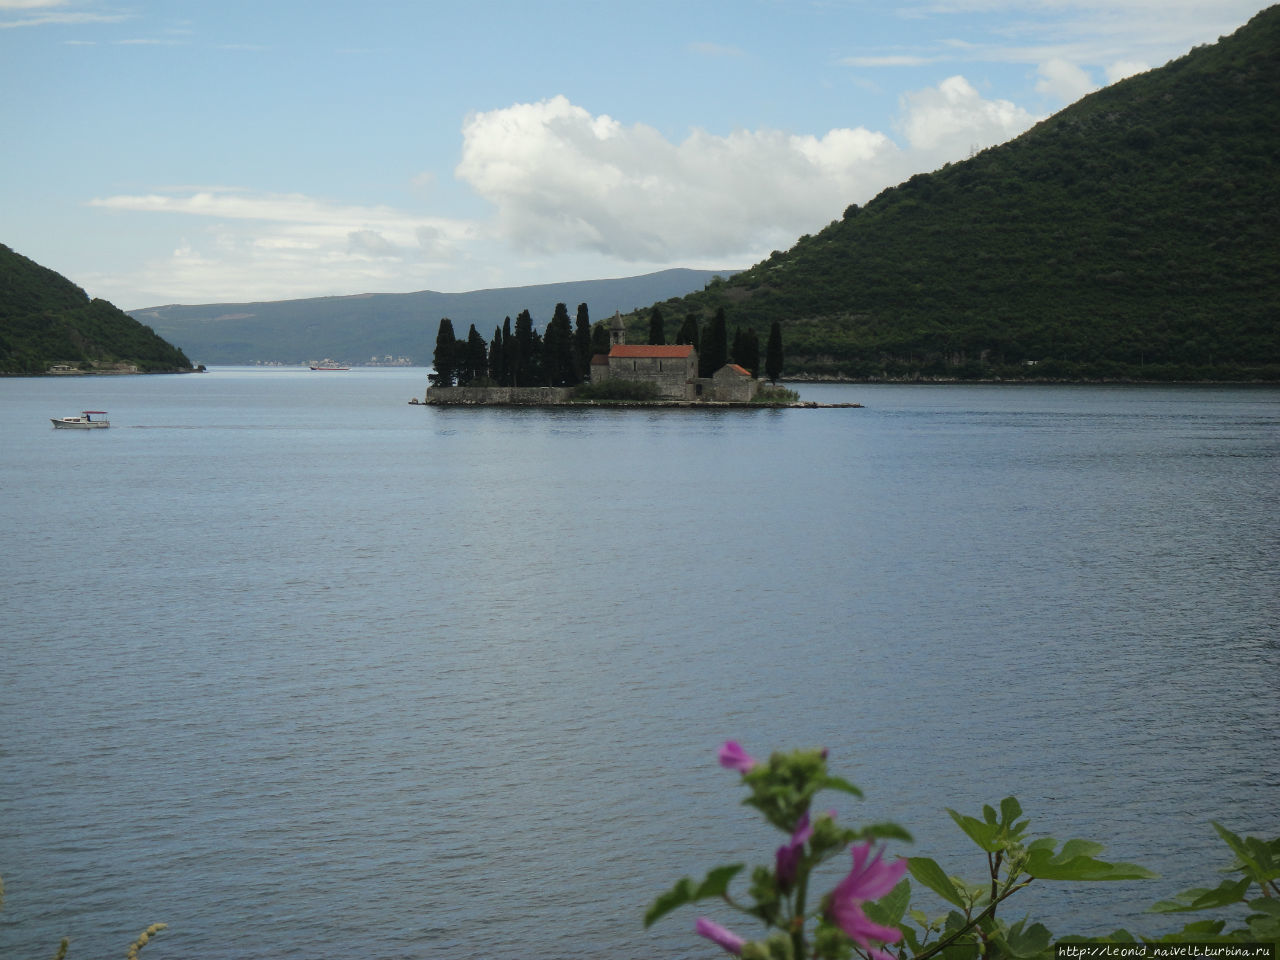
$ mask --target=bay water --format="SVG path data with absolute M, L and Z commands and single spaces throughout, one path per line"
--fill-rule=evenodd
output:
M 67 935 L 72 960 L 118 956 L 148 923 L 168 922 L 147 958 L 713 958 L 719 949 L 691 934 L 700 911 L 751 936 L 751 925 L 711 902 L 642 928 L 643 909 L 676 879 L 727 862 L 768 862 L 780 840 L 741 806 L 737 775 L 716 767 L 717 746 L 732 737 L 756 755 L 797 746 L 829 747 L 833 770 L 863 787 L 867 798 L 820 797 L 847 822 L 897 819 L 916 836 L 888 853 L 929 856 L 977 881 L 986 861 L 946 816 L 1017 794 L 1037 834 L 1100 840 L 1106 859 L 1141 862 L 1161 879 L 1090 887 L 1036 883 L 1007 906 L 1063 934 L 1168 929 L 1143 908 L 1191 885 L 1213 886 L 1230 857 L 1209 822 L 1265 837 L 1280 834 L 1280 389 L 1269 387 L 800 385 L 801 398 L 865 408 L 784 410 L 440 409 L 407 404 L 425 388 L 426 369 L 214 369 L 202 376 L 0 379 L 0 957 L 47 957 Z M 90 408 L 110 411 L 109 431 L 54 431 L 48 420 Z

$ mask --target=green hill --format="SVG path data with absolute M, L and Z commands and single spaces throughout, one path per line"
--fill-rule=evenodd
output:
M 0 374 L 42 374 L 58 363 L 86 371 L 136 368 L 139 372 L 174 372 L 191 370 L 191 365 L 184 353 L 105 300 L 90 299 L 84 291 L 59 274 L 40 265 L 0 244 Z
M 1008 143 L 882 192 L 863 208 L 849 207 L 841 219 L 729 280 L 662 306 L 669 329 L 691 312 L 704 319 L 723 307 L 730 325 L 755 327 L 762 341 L 772 321 L 781 322 L 789 376 L 864 378 L 1087 378 L 1280 380 L 1280 7 L 1271 7 L 1230 36 L 1156 69 L 1097 91 Z M 630 316 L 631 337 L 643 337 L 647 311 Z
M 636 277 L 559 283 L 455 293 L 427 291 L 399 294 L 374 294 L 235 304 L 173 305 L 134 310 L 129 312 L 204 364 L 231 364 L 257 361 L 300 362 L 328 357 L 357 363 L 375 356 L 406 356 L 423 366 L 430 364 L 441 317 L 448 317 L 463 336 L 472 322 L 487 340 L 504 319 L 529 309 L 539 327 L 550 320 L 556 303 L 565 303 L 572 309 L 584 301 L 596 319 L 703 287 L 717 275 L 728 276 L 732 271 L 673 269 Z

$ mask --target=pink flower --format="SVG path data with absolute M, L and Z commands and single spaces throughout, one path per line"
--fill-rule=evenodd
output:
M 723 768 L 736 770 L 745 774 L 756 766 L 757 761 L 748 754 L 737 741 L 725 741 L 719 752 L 719 763 Z
M 696 922 L 695 929 L 698 934 L 716 943 L 730 953 L 736 955 L 741 954 L 745 940 L 722 926 L 704 917 L 700 917 Z
M 804 845 L 813 833 L 808 813 L 804 813 L 788 843 L 778 848 L 776 852 L 776 872 L 779 884 L 787 889 L 794 881 Z
M 881 898 L 891 891 L 901 879 L 908 867 L 906 859 L 899 859 L 890 865 L 882 862 L 883 851 L 877 852 L 874 858 L 869 860 L 872 844 L 868 841 L 852 850 L 853 866 L 851 872 L 833 890 L 828 910 L 831 917 L 856 943 L 878 960 L 893 960 L 893 956 L 870 942 L 879 940 L 880 944 L 896 942 L 903 935 L 897 928 L 879 925 L 869 919 L 861 907 L 864 902 Z

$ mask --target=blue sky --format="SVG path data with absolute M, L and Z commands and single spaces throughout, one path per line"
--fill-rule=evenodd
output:
M 843 0 L 686 0 L 439 3 L 317 0 L 0 0 L 0 241 L 122 307 L 423 290 L 455 291 L 641 274 L 673 265 L 721 269 L 747 267 L 911 175 L 1009 139 L 1092 90 L 1215 41 L 1262 9 L 1257 0 L 930 0 L 897 4 Z

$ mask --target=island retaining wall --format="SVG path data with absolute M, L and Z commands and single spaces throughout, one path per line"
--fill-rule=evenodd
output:
M 574 390 L 566 387 L 427 387 L 424 403 L 439 405 L 482 405 L 486 404 L 511 405 L 525 404 L 540 405 L 568 403 Z

